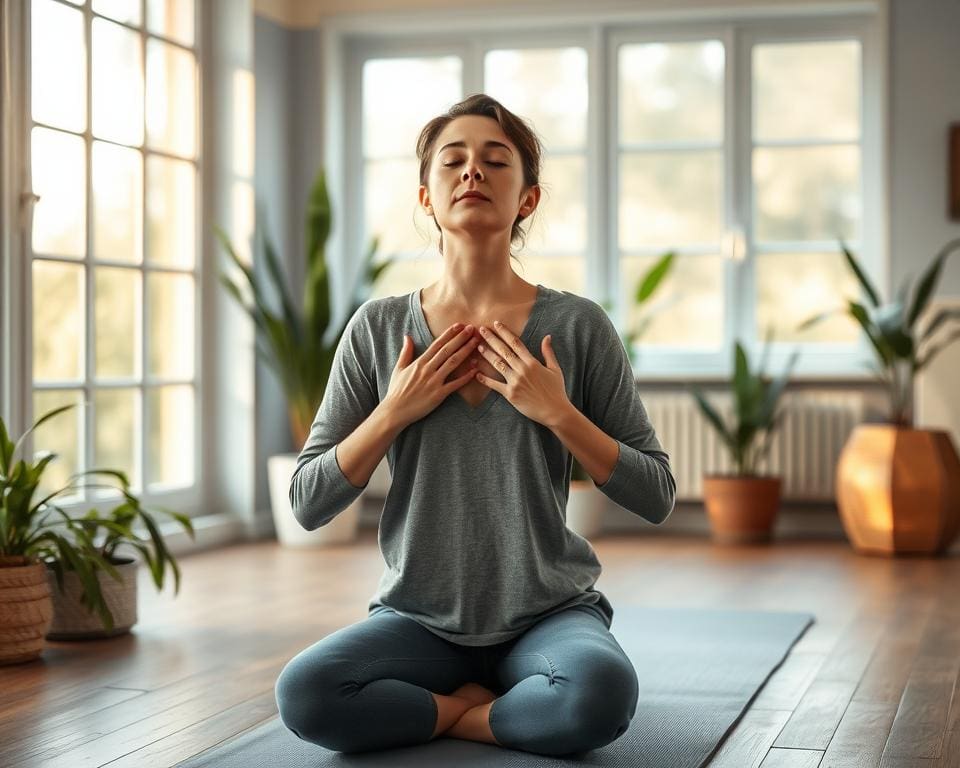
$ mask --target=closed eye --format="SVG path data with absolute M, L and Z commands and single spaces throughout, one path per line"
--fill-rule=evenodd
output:
M 506 166 L 506 163 L 489 161 L 488 160 L 487 164 L 497 166 Z M 459 164 L 460 161 L 456 161 L 452 162 L 443 164 L 443 167 L 451 167 L 455 165 Z

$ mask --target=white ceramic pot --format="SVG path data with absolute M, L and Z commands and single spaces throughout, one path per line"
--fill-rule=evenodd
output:
M 566 510 L 566 523 L 568 528 L 584 538 L 589 538 L 601 534 L 606 504 L 606 496 L 598 490 L 592 481 L 571 480 Z
M 291 547 L 318 547 L 349 542 L 356 539 L 359 525 L 359 515 L 364 496 L 362 492 L 354 502 L 327 524 L 312 531 L 305 530 L 295 518 L 289 500 L 289 490 L 298 454 L 279 454 L 268 458 L 268 479 L 273 519 L 278 539 L 281 545 Z

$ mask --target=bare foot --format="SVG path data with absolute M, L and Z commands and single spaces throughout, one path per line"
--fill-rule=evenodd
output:
M 493 692 L 474 682 L 467 682 L 449 695 L 461 698 L 470 701 L 473 706 L 490 703 L 499 697 Z

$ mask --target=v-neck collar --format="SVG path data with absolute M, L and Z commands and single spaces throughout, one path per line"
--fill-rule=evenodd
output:
M 497 390 L 492 389 L 477 406 L 472 406 L 456 391 L 452 392 L 444 401 L 441 406 L 450 400 L 454 400 L 454 406 L 460 409 L 471 419 L 475 421 L 483 417 L 497 399 L 503 398 Z M 547 291 L 546 287 L 538 283 L 536 297 L 524 327 L 519 337 L 526 347 L 530 350 L 530 341 L 539 323 L 542 307 L 545 302 Z M 435 338 L 430 330 L 422 309 L 421 294 L 421 289 L 419 288 L 409 294 L 411 310 L 418 331 L 425 349 L 434 342 Z

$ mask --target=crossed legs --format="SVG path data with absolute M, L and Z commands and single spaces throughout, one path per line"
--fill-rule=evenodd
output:
M 448 696 L 433 694 L 438 710 L 437 724 L 431 739 L 443 735 L 454 738 L 484 742 L 499 745 L 492 733 L 489 723 L 489 715 L 492 704 L 497 698 L 496 694 L 480 685 L 472 682 L 463 685 Z

